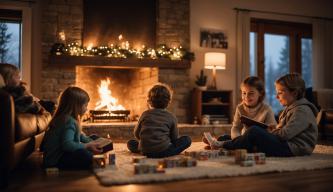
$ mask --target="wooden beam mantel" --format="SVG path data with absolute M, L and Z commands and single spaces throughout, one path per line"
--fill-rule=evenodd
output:
M 150 59 L 146 58 L 142 59 L 134 58 L 115 58 L 100 56 L 75 56 L 61 55 L 57 56 L 55 55 L 50 55 L 49 58 L 50 67 L 71 68 L 76 66 L 97 67 L 120 68 L 130 68 L 153 67 L 162 68 L 185 69 L 191 67 L 191 62 L 187 60 L 172 60 L 163 58 L 155 59 Z

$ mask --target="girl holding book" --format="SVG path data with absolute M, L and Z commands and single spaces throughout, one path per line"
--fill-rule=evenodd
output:
M 102 153 L 102 149 L 100 149 L 99 144 L 95 142 L 91 142 L 92 139 L 84 135 L 81 130 L 80 121 L 81 116 L 86 112 L 89 99 L 87 92 L 80 88 L 76 87 L 69 87 L 60 95 L 59 103 L 55 113 L 50 123 L 49 128 L 46 132 L 43 143 L 44 157 L 43 161 L 45 167 L 57 167 L 61 169 L 86 169 L 90 168 L 92 164 L 93 154 Z
M 299 74 L 288 74 L 281 77 L 275 82 L 275 86 L 277 94 L 276 98 L 279 100 L 280 104 L 285 107 L 279 117 L 279 122 L 277 126 L 270 126 L 268 130 L 255 126 L 249 127 L 242 136 L 240 136 L 231 141 L 215 141 L 213 144 L 214 147 L 222 147 L 229 150 L 240 149 L 247 149 L 248 152 L 264 152 L 268 156 L 282 156 L 280 157 L 297 156 L 310 155 L 314 149 L 317 141 L 318 131 L 316 120 L 316 116 L 318 112 L 315 106 L 304 98 L 305 88 L 305 83 Z
M 263 81 L 258 77 L 254 76 L 250 76 L 245 79 L 241 84 L 241 95 L 242 101 L 237 107 L 233 119 L 231 131 L 231 135 L 223 135 L 217 138 L 218 141 L 224 141 L 234 139 L 244 134 L 248 127 L 248 126 L 241 122 L 241 116 L 243 115 L 248 117 L 256 121 L 261 122 L 268 125 L 276 125 L 276 120 L 275 122 L 274 114 L 270 106 L 263 102 L 265 95 L 265 90 Z M 204 137 L 203 142 L 208 144 L 207 140 Z M 210 146 L 205 147 L 210 149 Z

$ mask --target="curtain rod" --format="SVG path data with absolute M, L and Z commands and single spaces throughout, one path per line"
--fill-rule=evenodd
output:
M 294 16 L 308 18 L 318 19 L 327 20 L 333 20 L 333 18 L 323 17 L 312 16 L 302 15 L 296 14 L 286 13 L 282 13 L 270 11 L 255 10 L 251 9 L 238 8 L 234 8 L 234 10 L 239 11 L 257 12 L 260 13 L 267 13 L 279 15 L 290 16 Z

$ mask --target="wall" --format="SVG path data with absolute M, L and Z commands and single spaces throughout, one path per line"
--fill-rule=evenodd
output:
M 158 28 L 160 29 L 157 35 L 157 44 L 162 43 L 168 43 L 163 36 L 168 35 L 174 44 L 181 44 L 185 47 L 190 47 L 195 54 L 196 59 L 192 64 L 191 70 L 183 70 L 183 75 L 189 74 L 190 79 L 185 86 L 188 89 L 194 86 L 195 75 L 197 75 L 204 64 L 203 56 L 205 52 L 212 51 L 221 51 L 227 53 L 227 70 L 217 72 L 218 89 L 229 89 L 234 91 L 234 103 L 237 103 L 236 78 L 236 15 L 232 8 L 236 7 L 240 8 L 260 10 L 294 14 L 333 18 L 333 6 L 331 0 L 282 0 L 278 1 L 270 0 L 253 0 L 249 1 L 243 0 L 180 0 L 159 0 L 160 10 L 158 20 Z M 75 26 L 68 25 L 70 21 L 75 20 L 75 16 L 81 17 L 80 4 L 82 0 L 60 1 L 44 0 L 36 0 L 33 5 L 33 11 L 32 52 L 33 56 L 32 61 L 32 91 L 36 96 L 49 99 L 51 95 L 45 92 L 51 88 L 59 92 L 67 85 L 57 87 L 53 87 L 58 78 L 66 77 L 75 82 L 75 78 L 71 72 L 60 73 L 58 69 L 52 69 L 52 74 L 48 74 L 45 69 L 45 65 L 48 63 L 47 57 L 51 46 L 55 41 L 56 26 L 47 24 L 56 22 L 57 14 L 61 12 L 63 25 L 73 32 L 76 40 L 80 40 L 80 35 L 81 21 L 75 21 L 71 23 Z M 201 27 L 206 28 L 221 29 L 227 33 L 229 49 L 208 49 L 199 47 L 199 33 Z M 288 20 L 304 20 L 304 18 L 298 18 L 265 14 L 255 14 L 260 17 L 273 19 L 276 18 Z M 328 72 L 333 68 L 329 66 L 320 66 L 321 68 L 329 69 Z M 211 77 L 211 71 L 205 70 L 205 73 Z M 332 77 L 328 77 L 326 81 L 333 82 Z M 53 80 L 44 79 L 49 76 L 53 76 Z M 68 14 L 71 10 L 74 14 Z M 189 17 L 190 23 L 186 22 Z M 182 97 L 188 98 L 187 95 Z M 182 77 L 182 74 L 177 75 Z
M 333 18 L 333 1 L 325 0 L 314 1 L 306 0 L 281 0 L 277 1 L 271 0 L 253 0 L 249 1 L 241 0 L 207 0 L 203 1 L 199 0 L 191 0 L 190 3 L 191 9 L 190 24 L 191 50 L 195 53 L 196 59 L 192 64 L 192 67 L 190 73 L 191 81 L 191 85 L 194 86 L 195 77 L 204 66 L 204 53 L 210 51 L 226 52 L 227 62 L 226 70 L 221 71 L 217 71 L 217 87 L 220 89 L 225 89 L 234 90 L 234 104 L 236 104 L 238 100 L 238 90 L 236 90 L 237 69 L 236 56 L 236 12 L 232 9 L 238 8 L 267 11 L 290 14 L 303 15 L 319 17 L 326 17 Z M 199 46 L 200 28 L 219 29 L 226 32 L 229 46 L 228 49 L 214 49 L 202 48 Z M 273 14 L 267 14 L 251 12 L 251 16 L 262 18 L 274 19 L 301 22 L 311 22 L 310 18 L 277 15 Z M 332 64 L 328 63 L 325 65 L 315 67 L 333 69 L 329 66 Z M 211 71 L 205 69 L 205 73 L 209 75 L 209 82 L 211 79 Z M 328 74 L 325 75 L 333 82 L 333 78 Z

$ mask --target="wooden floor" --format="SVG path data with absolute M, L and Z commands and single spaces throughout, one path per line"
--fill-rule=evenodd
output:
M 182 181 L 153 184 L 129 185 L 106 187 L 100 185 L 94 175 L 89 171 L 61 171 L 58 176 L 46 176 L 41 167 L 41 153 L 35 152 L 17 169 L 13 173 L 10 178 L 10 186 L 4 191 L 80 191 L 99 191 L 120 192 L 125 191 L 132 192 L 153 192 L 176 191 L 182 192 L 189 191 L 194 192 L 205 191 L 209 192 L 218 191 L 267 191 L 271 192 L 276 191 L 313 191 L 317 192 L 322 191 L 333 191 L 333 169 L 329 169 L 310 171 L 275 173 L 264 174 L 252 176 L 227 177 L 219 179 L 206 179 Z

